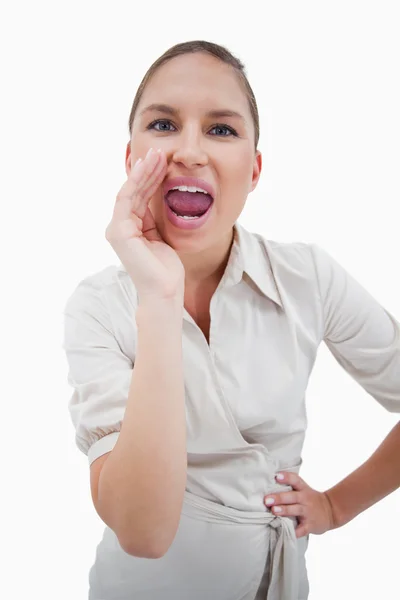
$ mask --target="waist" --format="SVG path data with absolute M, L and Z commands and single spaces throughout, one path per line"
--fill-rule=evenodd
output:
M 182 513 L 191 518 L 218 524 L 257 525 L 264 525 L 269 528 L 269 545 L 270 563 L 268 589 L 266 595 L 266 600 L 298 600 L 299 573 L 298 566 L 298 546 L 295 531 L 297 521 L 296 517 L 282 517 L 275 515 L 267 508 L 263 511 L 256 511 L 252 510 L 246 511 L 219 504 L 203 498 L 186 490 L 182 509 Z
M 295 527 L 298 520 L 294 517 L 283 517 L 275 515 L 265 506 L 265 510 L 259 511 L 252 510 L 246 511 L 217 503 L 201 497 L 186 490 L 184 496 L 182 511 L 185 515 L 199 520 L 217 523 L 229 523 L 248 524 L 267 525 L 277 529 L 285 522 L 289 526 Z

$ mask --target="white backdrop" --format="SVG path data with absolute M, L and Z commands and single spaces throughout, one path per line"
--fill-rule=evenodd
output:
M 88 460 L 76 447 L 67 405 L 72 391 L 66 383 L 67 367 L 62 348 L 63 307 L 79 280 L 119 260 L 104 237 L 117 193 L 126 178 L 124 165 L 129 113 L 137 86 L 150 64 L 171 45 L 194 38 L 221 43 L 243 60 L 259 106 L 261 125 L 260 149 L 263 154 L 263 172 L 257 189 L 250 195 L 239 222 L 273 240 L 317 242 L 329 252 L 400 320 L 399 252 L 400 148 L 399 86 L 400 24 L 398 1 L 362 0 L 259 2 L 236 4 L 229 2 L 105 2 L 93 1 L 37 2 L 4 3 L 0 16 L 3 91 L 1 95 L 1 198 L 3 386 L 2 470 L 2 587 L 8 600 L 36 597 L 46 600 L 87 599 L 87 578 L 104 526 L 91 504 Z M 322 344 L 309 385 L 307 399 L 309 423 L 301 475 L 312 486 L 322 491 L 335 484 L 367 459 L 397 421 L 344 372 Z M 398 593 L 400 494 L 398 490 L 344 527 L 321 536 L 311 536 L 307 558 L 312 600 L 393 598 Z

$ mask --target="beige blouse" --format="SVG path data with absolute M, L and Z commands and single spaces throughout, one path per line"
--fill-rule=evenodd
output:
M 235 222 L 233 244 L 227 267 L 211 302 L 210 345 L 189 313 L 184 309 L 182 336 L 186 403 L 188 475 L 179 531 L 167 554 L 157 560 L 132 557 L 123 552 L 114 533 L 107 526 L 90 573 L 90 600 L 138 599 L 143 600 L 305 600 L 308 596 L 308 582 L 304 557 L 309 537 L 295 539 L 296 519 L 276 516 L 262 503 L 265 494 L 292 489 L 275 481 L 275 474 L 281 470 L 299 471 L 306 427 L 305 394 L 320 343 L 324 342 L 340 365 L 389 412 L 400 412 L 400 324 L 334 258 L 316 244 L 299 242 L 287 243 L 268 240 Z M 122 265 L 110 266 L 82 280 L 68 299 L 64 312 L 64 348 L 69 366 L 68 381 L 73 391 L 68 405 L 79 449 L 88 456 L 89 464 L 115 446 L 122 422 L 136 353 L 137 333 L 135 318 L 137 299 L 136 288 Z

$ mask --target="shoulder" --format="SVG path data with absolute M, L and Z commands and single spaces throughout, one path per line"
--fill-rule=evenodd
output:
M 312 242 L 300 241 L 301 240 L 289 241 L 281 241 L 270 239 L 258 233 L 254 233 L 253 236 L 256 244 L 260 247 L 261 253 L 269 263 L 274 273 L 286 273 L 296 277 L 315 277 L 315 266 L 314 253 L 319 251 L 319 246 Z
M 63 314 L 66 345 L 72 348 L 78 341 L 93 348 L 102 349 L 111 348 L 121 352 L 133 362 L 136 348 L 137 331 L 135 315 L 138 303 L 137 292 L 132 280 L 123 266 L 110 265 L 101 270 L 86 276 L 78 282 L 70 295 L 65 302 Z
M 137 306 L 137 294 L 133 282 L 122 265 L 109 265 L 103 269 L 86 276 L 78 282 L 66 301 L 64 312 L 67 312 L 71 310 L 88 308 L 91 312 L 95 310 L 97 305 L 102 305 L 111 311 L 121 305 L 127 305 L 134 308 Z

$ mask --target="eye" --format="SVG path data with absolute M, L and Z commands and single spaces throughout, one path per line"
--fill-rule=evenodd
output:
M 237 132 L 232 128 L 222 124 L 216 124 L 213 129 L 225 130 L 229 132 L 232 135 L 237 137 Z M 224 135 L 221 137 L 230 137 L 225 135 Z
M 163 125 L 167 124 L 171 124 L 171 122 L 167 120 L 156 120 L 149 124 L 147 127 L 148 130 L 153 129 L 155 125 L 159 124 Z M 156 131 L 170 131 L 167 129 L 156 129 Z
M 147 126 L 148 130 L 154 129 L 160 132 L 169 132 L 172 130 L 163 128 L 157 129 L 154 127 L 157 125 L 172 125 L 171 121 L 167 120 L 155 120 Z M 236 131 L 232 128 L 226 125 L 222 124 L 217 124 L 211 129 L 215 129 L 228 131 L 228 135 L 222 134 L 224 135 L 218 135 L 215 137 L 229 137 L 229 134 L 237 137 L 238 135 Z

